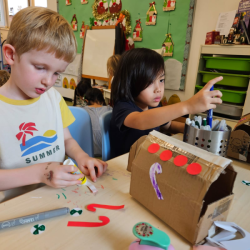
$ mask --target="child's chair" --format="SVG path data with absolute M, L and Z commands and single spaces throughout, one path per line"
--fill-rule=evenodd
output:
M 68 127 L 70 132 L 72 136 L 77 142 L 80 146 L 90 157 L 94 157 L 93 136 L 91 120 L 89 115 L 87 111 L 82 108 L 78 107 L 70 106 L 69 108 L 76 119 L 74 123 L 73 123 Z
M 99 117 L 99 121 L 101 129 L 102 137 L 102 160 L 105 161 L 109 160 L 110 158 L 110 140 L 109 136 L 110 122 L 112 115 L 112 110 L 103 114 Z

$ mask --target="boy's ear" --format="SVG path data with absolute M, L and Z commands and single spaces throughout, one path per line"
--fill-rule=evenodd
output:
M 9 65 L 13 65 L 15 60 L 17 59 L 17 55 L 15 49 L 12 45 L 8 44 L 4 44 L 6 45 L 3 45 L 3 52 L 5 59 Z

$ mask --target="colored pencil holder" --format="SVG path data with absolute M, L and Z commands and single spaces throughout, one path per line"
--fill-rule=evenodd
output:
M 228 127 L 227 125 L 228 131 L 210 131 L 198 129 L 189 125 L 185 124 L 185 128 L 184 132 L 183 141 L 187 143 L 195 146 L 215 154 L 218 155 L 225 157 L 227 154 L 228 145 L 229 145 L 230 136 L 232 129 L 229 125 Z

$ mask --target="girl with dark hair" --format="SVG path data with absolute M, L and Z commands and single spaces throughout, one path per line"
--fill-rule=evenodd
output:
M 167 106 L 161 107 L 160 102 L 164 94 L 164 85 L 165 77 L 164 60 L 159 54 L 152 50 L 143 48 L 128 50 L 122 56 L 113 80 L 111 92 L 111 99 L 114 104 L 110 128 L 111 158 L 116 157 L 129 152 L 130 148 L 141 136 L 146 135 L 153 130 L 158 130 L 162 127 L 169 132 L 175 133 L 184 132 L 184 124 L 172 120 L 187 114 L 193 114 L 203 112 L 209 109 L 215 108 L 217 104 L 222 103 L 221 98 L 222 94 L 219 90 L 210 91 L 210 88 L 217 82 L 224 78 L 221 77 L 211 80 L 204 88 L 191 98 L 186 101 Z
M 88 105 L 83 108 L 89 113 L 91 120 L 93 133 L 94 149 L 94 155 L 97 156 L 101 156 L 102 154 L 102 139 L 101 128 L 99 122 L 99 117 L 104 113 L 113 109 L 109 106 L 106 106 L 106 104 L 102 93 L 100 89 L 94 88 L 92 88 L 88 90 L 87 91 L 84 99 L 87 104 Z
M 80 82 L 78 84 L 75 90 L 74 97 L 74 101 L 73 106 L 78 106 L 83 107 L 87 105 L 85 101 L 84 100 L 85 92 L 86 94 L 87 90 L 92 88 L 91 85 L 91 79 L 83 78 L 82 78 Z

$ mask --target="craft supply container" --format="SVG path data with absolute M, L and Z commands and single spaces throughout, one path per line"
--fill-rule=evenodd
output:
M 185 124 L 185 128 L 184 132 L 183 141 L 190 144 L 210 152 L 224 157 L 227 155 L 227 151 L 229 143 L 231 131 L 233 129 L 229 126 L 227 126 L 228 130 L 229 131 L 209 131 L 205 130 L 197 129 L 194 127 Z

